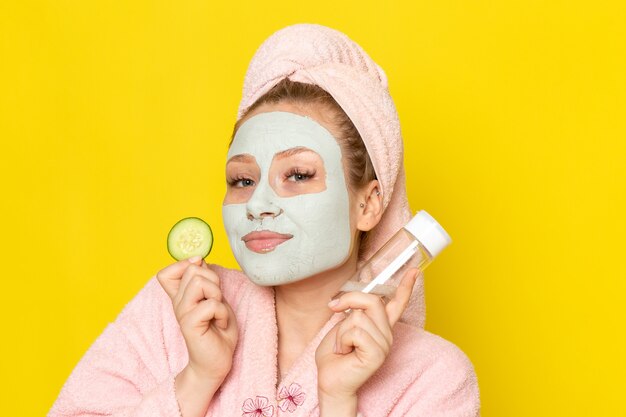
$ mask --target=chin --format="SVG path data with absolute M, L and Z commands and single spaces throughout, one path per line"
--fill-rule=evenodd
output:
M 286 285 L 310 279 L 314 280 L 320 278 L 327 274 L 333 275 L 339 269 L 343 268 L 351 259 L 350 253 L 342 253 L 338 251 L 331 254 L 319 254 L 312 255 L 302 250 L 289 251 L 277 250 L 263 254 L 253 254 L 242 248 L 241 252 L 235 253 L 235 257 L 248 279 L 257 285 L 266 287 Z M 285 242 L 282 246 L 290 242 Z
M 259 286 L 267 287 L 285 285 L 301 281 L 311 277 L 312 276 L 300 277 L 289 277 L 277 276 L 270 277 L 264 276 L 260 276 L 253 274 L 246 274 L 246 275 L 250 281 Z

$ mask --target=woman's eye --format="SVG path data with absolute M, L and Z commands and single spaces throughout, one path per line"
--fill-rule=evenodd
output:
M 286 177 L 289 181 L 298 182 L 300 182 L 305 181 L 314 176 L 314 173 L 304 172 L 294 171 L 287 174 Z
M 253 181 L 249 179 L 243 179 L 239 181 L 238 180 L 238 184 L 243 187 L 248 187 L 254 185 L 254 181 Z
M 240 188 L 249 187 L 254 185 L 254 181 L 248 178 L 238 178 L 229 181 L 229 185 Z

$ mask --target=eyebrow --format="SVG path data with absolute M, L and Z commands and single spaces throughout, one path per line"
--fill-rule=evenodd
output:
M 229 159 L 228 159 L 227 163 L 234 162 L 245 162 L 243 163 L 250 162 L 254 162 L 255 158 L 248 154 L 239 154 L 235 155 Z
M 307 152 L 316 152 L 309 148 L 301 146 L 296 147 L 292 148 L 276 153 L 275 157 L 279 159 L 289 157 L 300 153 Z
M 281 159 L 305 152 L 316 152 L 309 148 L 302 146 L 297 146 L 299 147 L 290 148 L 286 150 L 276 153 L 275 156 L 277 159 Z M 249 154 L 238 154 L 228 159 L 227 164 L 233 162 L 240 162 L 244 163 L 255 162 L 255 158 Z

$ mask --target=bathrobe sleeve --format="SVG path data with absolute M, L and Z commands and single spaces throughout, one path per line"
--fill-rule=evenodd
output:
M 465 354 L 453 344 L 447 342 L 439 346 L 437 354 L 431 357 L 427 366 L 421 367 L 421 371 L 415 379 L 402 394 L 391 411 L 390 416 L 396 416 L 461 417 L 480 417 L 480 407 L 479 392 L 476 375 L 472 364 Z
M 102 333 L 89 348 L 72 372 L 48 414 L 49 417 L 72 416 L 87 416 L 146 417 L 150 416 L 171 417 L 181 417 L 174 390 L 174 380 L 180 369 L 180 364 L 172 363 L 168 360 L 170 353 L 164 335 L 172 332 L 171 323 L 164 322 L 168 308 L 173 310 L 169 299 L 154 276 L 146 285 L 127 305 L 113 323 L 109 323 Z
M 48 417 L 69 416 L 73 417 L 102 416 L 127 417 L 181 417 L 181 412 L 176 398 L 174 382 L 177 375 L 188 364 L 188 351 L 173 310 L 171 300 L 154 275 L 134 298 L 126 305 L 114 322 L 110 323 L 90 347 L 73 370 L 48 414 Z M 212 264 L 211 268 L 220 276 L 222 292 L 234 310 L 237 306 L 239 290 L 248 282 L 241 273 Z
M 390 353 L 382 367 L 372 376 L 359 393 L 359 417 L 402 417 L 406 416 L 417 417 L 479 417 L 480 402 L 477 380 L 472 363 L 462 350 L 452 343 L 423 329 L 403 323 L 396 323 L 393 332 L 394 340 Z

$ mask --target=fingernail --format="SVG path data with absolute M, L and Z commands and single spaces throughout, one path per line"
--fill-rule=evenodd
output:
M 340 303 L 339 299 L 334 299 L 336 300 L 331 300 L 328 304 L 329 307 L 332 308 L 336 307 Z
M 187 259 L 191 263 L 196 263 L 202 259 L 202 257 L 200 256 L 195 256 Z

